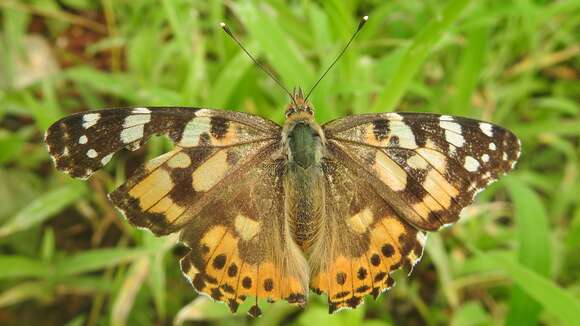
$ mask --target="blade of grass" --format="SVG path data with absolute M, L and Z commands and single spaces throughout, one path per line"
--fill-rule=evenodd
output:
M 445 295 L 449 304 L 452 308 L 456 308 L 459 304 L 459 299 L 454 287 L 452 286 L 453 280 L 453 276 L 451 270 L 448 256 L 444 248 L 443 243 L 439 234 L 431 234 L 428 240 L 428 244 L 425 248 L 437 270 L 437 274 Z
M 51 266 L 47 263 L 41 261 L 37 259 L 23 256 L 11 255 L 0 255 L 0 279 L 13 278 L 38 277 L 46 276 L 51 273 Z
M 86 194 L 87 187 L 84 183 L 77 181 L 71 181 L 67 185 L 48 192 L 34 200 L 9 221 L 0 227 L 0 238 L 5 237 L 19 231 L 24 230 L 41 223 L 48 219 Z
M 462 115 L 469 115 L 471 105 L 470 100 L 480 78 L 480 74 L 484 67 L 484 64 L 489 31 L 487 26 L 473 28 L 468 32 L 466 48 L 462 55 L 457 72 L 455 76 L 453 86 L 457 89 L 453 99 L 450 113 Z
M 167 237 L 159 238 L 150 233 L 143 234 L 143 239 L 145 246 L 155 253 L 149 257 L 149 262 L 148 285 L 151 290 L 156 309 L 160 318 L 164 318 L 166 314 L 167 294 L 166 270 L 165 269 L 164 258 L 167 254 L 174 246 L 177 243 L 178 239 L 177 235 L 171 235 Z
M 25 282 L 18 284 L 11 288 L 4 290 L 0 295 L 0 309 L 8 306 L 35 299 L 40 300 L 47 300 L 51 297 L 52 293 L 50 285 L 45 282 L 40 282 L 35 281 L 31 282 Z
M 225 108 L 233 93 L 247 71 L 253 67 L 253 63 L 241 49 L 236 55 L 227 62 L 214 82 L 210 95 L 208 97 L 208 106 L 215 108 Z M 255 42 L 250 42 L 247 46 L 248 50 L 256 56 L 259 56 L 262 52 Z
M 468 302 L 461 306 L 453 315 L 451 322 L 451 326 L 457 326 L 480 325 L 491 325 L 493 324 L 489 315 L 481 305 L 479 302 Z
M 46 130 L 55 121 L 62 116 L 57 98 L 55 86 L 53 81 L 49 79 L 46 79 L 41 82 L 43 96 L 41 101 L 38 101 L 31 96 L 27 98 L 28 102 L 30 103 L 29 110 L 34 118 L 39 129 L 42 130 Z
M 58 262 L 56 266 L 56 272 L 63 277 L 97 270 L 116 265 L 133 261 L 151 253 L 151 251 L 146 249 L 113 248 L 111 249 L 98 249 L 87 251 L 65 258 Z
M 493 266 L 497 269 L 505 271 L 517 285 L 531 297 L 541 304 L 544 309 L 564 324 L 573 325 L 580 314 L 580 302 L 569 292 L 563 289 L 549 279 L 529 269 L 503 254 L 497 253 L 493 253 L 485 254 L 476 249 L 471 248 L 480 258 L 484 260 L 488 266 Z
M 406 51 L 392 79 L 387 83 L 377 99 L 370 112 L 375 112 L 392 111 L 399 101 L 408 87 L 413 77 L 439 40 L 443 37 L 444 33 L 448 31 L 470 1 L 464 0 L 453 0 L 447 3 L 440 16 L 434 17 L 419 33 Z
M 8 133 L 0 129 L 0 164 L 8 162 L 12 160 L 20 153 L 26 142 L 26 138 L 24 133 L 20 132 Z
M 541 134 L 546 133 L 552 133 L 560 135 L 572 136 L 576 136 L 580 135 L 580 119 L 570 119 L 568 120 L 558 120 L 531 122 L 523 124 L 514 125 L 511 129 L 519 137 L 523 139 L 536 137 Z
M 549 235 L 549 231 L 546 210 L 537 194 L 530 188 L 517 178 L 509 176 L 504 179 L 506 183 L 515 206 L 516 228 L 516 235 L 518 244 L 517 253 L 519 263 L 543 276 L 548 276 L 550 271 L 551 264 L 550 259 L 551 254 L 550 250 Z M 510 309 L 507 319 L 506 324 L 511 325 L 522 324 L 537 324 L 541 306 L 530 297 L 519 287 L 512 288 L 512 296 L 510 302 Z
M 310 85 L 313 79 L 313 71 L 302 54 L 288 38 L 276 19 L 270 13 L 272 8 L 262 8 L 267 4 L 256 5 L 250 1 L 244 1 L 234 6 L 236 14 L 248 30 L 253 39 L 255 38 L 259 46 L 274 68 L 277 73 L 281 76 L 287 88 L 291 88 L 298 85 Z
M 129 314 L 133 307 L 136 297 L 146 278 L 149 270 L 149 257 L 143 257 L 132 264 L 119 292 L 114 300 L 111 311 L 110 319 L 111 325 L 126 325 Z

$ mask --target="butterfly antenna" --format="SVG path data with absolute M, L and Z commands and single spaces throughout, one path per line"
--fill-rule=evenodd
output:
M 274 76 L 274 75 L 252 56 L 249 52 L 241 43 L 238 39 L 231 31 L 227 25 L 223 22 L 221 22 L 220 25 L 223 30 L 227 33 L 248 56 L 256 65 L 276 82 L 290 97 L 296 106 L 298 106 L 295 101 L 294 96 L 288 90 L 281 81 Z
M 351 43 L 368 20 L 368 16 L 364 16 L 360 21 L 356 30 L 351 37 L 345 46 L 335 59 L 322 75 L 313 86 L 312 86 L 305 99 L 305 101 L 308 99 L 312 92 L 318 85 L 321 81 L 339 60 L 349 47 Z

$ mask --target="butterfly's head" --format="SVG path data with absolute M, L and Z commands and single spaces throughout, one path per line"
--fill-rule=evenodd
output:
M 291 101 L 287 108 L 286 107 L 285 115 L 287 119 L 298 120 L 312 120 L 314 113 L 314 109 L 311 103 L 305 98 L 301 88 L 296 88 L 293 92 Z

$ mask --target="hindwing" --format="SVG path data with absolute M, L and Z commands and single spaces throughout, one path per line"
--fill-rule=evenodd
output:
M 281 299 L 297 305 L 305 304 L 308 293 L 308 265 L 299 248 L 292 239 L 286 220 L 282 173 L 284 166 L 282 161 L 266 160 L 246 172 L 235 182 L 224 184 L 211 202 L 203 208 L 185 228 L 181 236 L 182 241 L 190 248 L 190 252 L 181 261 L 182 270 L 199 292 L 204 293 L 219 301 L 226 302 L 232 311 L 236 311 L 239 304 L 248 297 L 255 297 L 255 303 L 249 311 L 254 317 L 261 313 L 258 303 L 258 297 L 275 301 Z
M 361 303 L 365 295 L 370 294 L 376 298 L 379 294 L 394 285 L 394 281 L 390 274 L 401 267 L 406 267 L 409 271 L 421 257 L 427 234 L 419 230 L 398 214 L 365 177 L 365 172 L 361 169 L 348 167 L 338 158 L 326 158 L 323 162 L 323 169 L 325 174 L 326 212 L 320 237 L 313 249 L 309 261 L 311 269 L 310 287 L 317 293 L 327 293 L 330 313 L 345 307 L 353 308 Z

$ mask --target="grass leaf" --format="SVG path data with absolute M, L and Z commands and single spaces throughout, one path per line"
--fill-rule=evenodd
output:
M 61 259 L 56 266 L 56 271 L 61 277 L 99 270 L 108 267 L 114 266 L 125 263 L 134 261 L 152 252 L 145 249 L 112 248 L 110 249 L 98 249 L 87 251 Z
M 70 183 L 60 188 L 48 192 L 33 201 L 10 220 L 0 227 L 0 238 L 5 237 L 15 232 L 24 230 L 31 227 L 39 224 L 43 222 L 66 207 L 73 203 L 86 194 L 86 185 L 79 181 L 70 181 Z
M 291 88 L 306 83 L 310 83 L 313 79 L 313 70 L 305 59 L 303 54 L 286 36 L 286 34 L 271 13 L 271 8 L 266 3 L 255 4 L 251 1 L 246 0 L 235 5 L 235 11 L 237 15 L 242 21 L 252 37 L 257 41 L 258 45 L 274 68 L 275 71 L 280 75 L 287 86 Z
M 22 256 L 10 255 L 0 255 L 0 279 L 11 278 L 38 277 L 42 277 L 51 274 L 51 267 L 48 263 L 32 258 Z
M 534 191 L 521 181 L 513 177 L 509 176 L 504 178 L 515 206 L 516 226 L 516 234 L 518 243 L 517 254 L 519 263 L 527 267 L 543 276 L 549 276 L 551 264 L 551 254 L 549 238 L 549 231 L 546 211 L 540 199 Z M 532 299 L 526 296 L 522 289 L 518 287 L 514 287 L 512 291 L 512 296 L 510 304 L 511 308 L 507 320 L 507 324 L 517 324 L 524 321 L 527 324 L 535 324 L 541 307 Z
M 510 258 L 500 254 L 486 254 L 476 251 L 480 258 L 486 260 L 488 265 L 492 265 L 500 270 L 504 270 L 517 285 L 528 295 L 541 305 L 544 309 L 561 322 L 565 324 L 573 325 L 580 314 L 580 302 L 569 293 L 545 277 L 533 271 Z
M 371 112 L 379 112 L 392 111 L 399 101 L 408 87 L 413 77 L 437 43 L 450 28 L 470 1 L 464 0 L 452 0 L 447 3 L 440 16 L 434 17 L 421 31 L 415 38 L 405 53 L 393 77 L 385 86 L 372 108 Z

